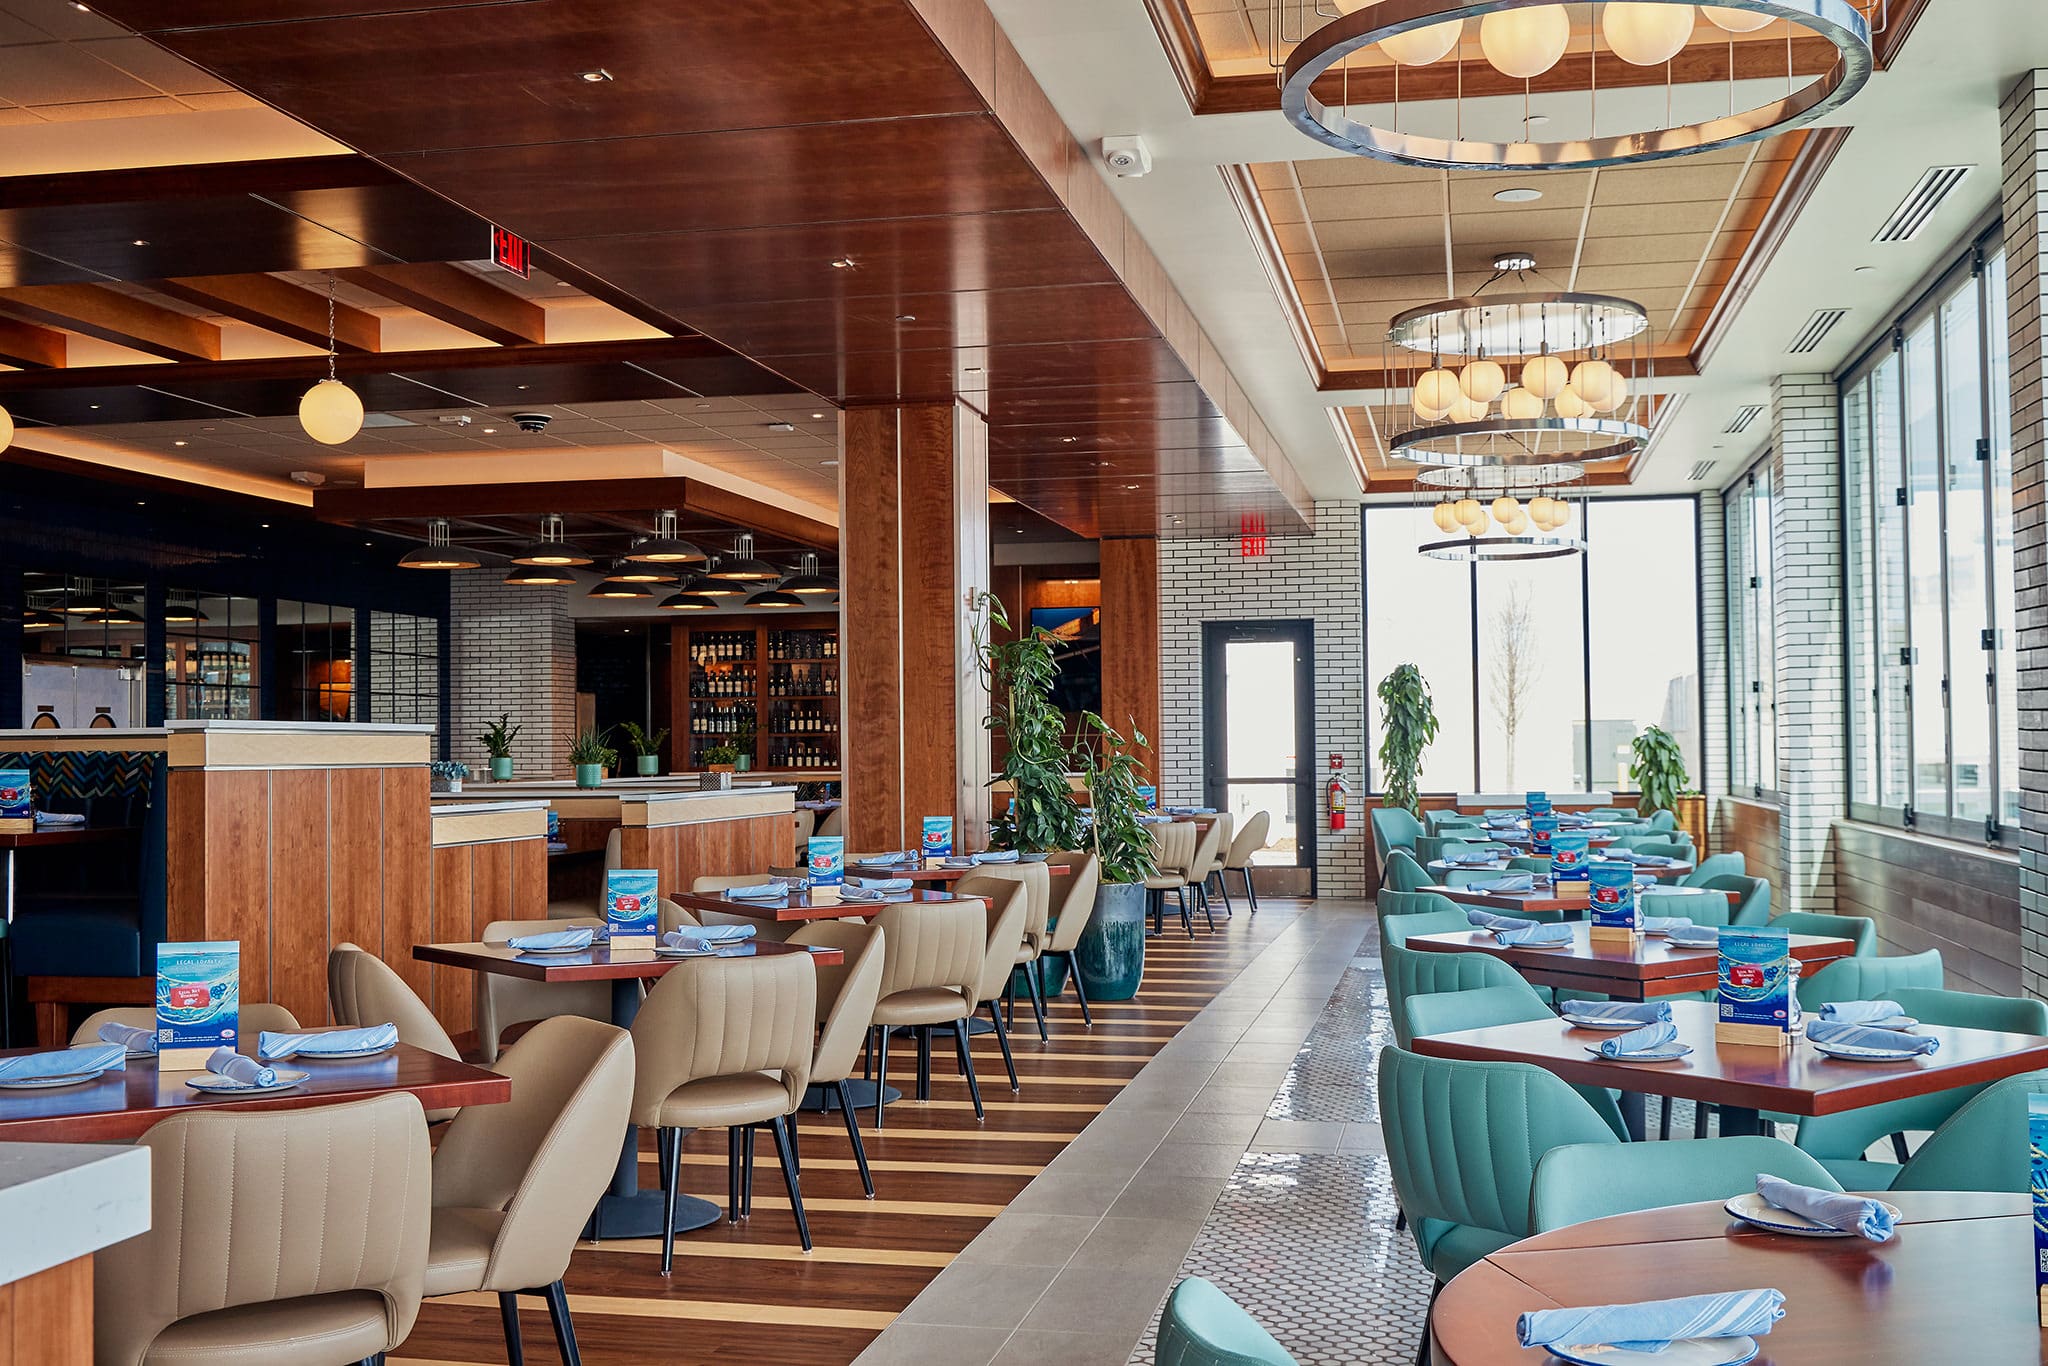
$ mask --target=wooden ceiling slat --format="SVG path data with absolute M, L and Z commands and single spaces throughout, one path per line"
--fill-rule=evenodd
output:
M 423 263 L 351 269 L 336 272 L 339 278 L 500 345 L 545 344 L 545 311 L 538 305 L 488 283 L 480 277 L 448 263 Z
M 0 316 L 0 360 L 7 364 L 32 369 L 63 368 L 68 362 L 68 338 L 64 332 Z
M 167 359 L 218 361 L 222 355 L 220 328 L 203 320 L 157 306 L 101 285 L 80 283 L 43 285 L 0 290 L 0 314 L 43 326 L 79 332 Z
M 268 274 L 191 277 L 152 282 L 153 287 L 168 296 L 206 308 L 294 340 L 322 347 L 327 345 L 328 299 L 323 295 Z M 334 341 L 338 350 L 375 353 L 381 349 L 382 322 L 373 314 L 345 305 L 334 305 Z

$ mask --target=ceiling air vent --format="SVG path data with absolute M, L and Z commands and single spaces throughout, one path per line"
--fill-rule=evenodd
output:
M 1703 460 L 1696 463 L 1691 469 L 1688 476 L 1689 481 L 1697 483 L 1704 481 L 1715 467 L 1717 462 L 1707 460 Z
M 1747 404 L 1738 409 L 1733 419 L 1723 430 L 1729 434 L 1741 434 L 1764 412 L 1764 406 L 1760 404 Z
M 1805 354 L 1814 351 L 1832 330 L 1846 315 L 1847 309 L 1831 308 L 1816 311 L 1806 323 L 1795 335 L 1788 347 L 1788 352 L 1792 354 Z
M 1889 243 L 1910 241 L 1923 229 L 1945 199 L 1973 167 L 1964 165 L 1932 167 L 1923 174 L 1873 236 L 1873 242 Z

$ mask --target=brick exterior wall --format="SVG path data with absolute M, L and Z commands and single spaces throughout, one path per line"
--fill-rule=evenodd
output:
M 1330 897 L 1367 896 L 1370 839 L 1362 813 L 1354 811 L 1345 833 L 1330 833 L 1321 795 L 1329 753 L 1341 753 L 1356 791 L 1366 771 L 1362 575 L 1359 505 L 1348 503 L 1318 503 L 1313 537 L 1273 537 L 1265 559 L 1244 560 L 1237 540 L 1162 540 L 1160 546 L 1163 800 L 1193 804 L 1203 797 L 1202 622 L 1216 620 L 1313 619 L 1315 647 L 1315 755 L 1306 757 L 1317 778 L 1318 805 L 1304 819 L 1316 830 L 1319 894 Z
M 567 760 L 576 720 L 576 649 L 567 588 L 505 586 L 501 569 L 455 572 L 451 581 L 450 756 L 469 765 L 480 778 L 488 775 L 488 755 L 476 737 L 503 711 L 524 728 L 514 746 L 514 772 L 521 778 L 568 777 L 572 768 Z

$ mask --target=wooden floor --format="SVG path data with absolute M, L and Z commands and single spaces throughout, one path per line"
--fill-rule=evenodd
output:
M 839 1116 L 805 1115 L 799 1123 L 803 1190 L 815 1251 L 801 1253 L 770 1143 L 760 1142 L 753 1217 L 740 1225 L 719 1224 L 679 1238 L 675 1273 L 662 1277 L 656 1240 L 593 1243 L 578 1250 L 566 1279 L 584 1363 L 592 1366 L 749 1361 L 782 1364 L 849 1363 L 1252 957 L 1256 951 L 1218 915 L 1219 933 L 1188 940 L 1173 933 L 1149 942 L 1144 985 L 1135 1001 L 1094 1006 L 1095 1025 L 1085 1028 L 1071 992 L 1050 1005 L 1051 1042 L 1040 1044 L 1023 1008 L 1013 1038 L 1022 1092 L 1011 1095 L 994 1036 L 975 1036 L 972 1053 L 988 1116 L 977 1124 L 948 1040 L 935 1040 L 932 1101 L 892 1104 L 880 1134 L 865 1117 L 862 1132 L 878 1190 L 872 1202 L 864 1196 Z M 391 1366 L 448 1366 L 507 1361 L 494 1294 L 429 1301 Z M 684 1189 L 724 1205 L 726 1185 L 724 1131 L 706 1131 L 686 1140 Z M 545 1313 L 534 1300 L 523 1316 L 528 1359 L 541 1366 L 557 1360 Z M 914 1078 L 914 1046 L 899 1039 L 889 1058 L 892 1085 Z M 653 1150 L 643 1135 L 644 1183 L 657 1183 Z

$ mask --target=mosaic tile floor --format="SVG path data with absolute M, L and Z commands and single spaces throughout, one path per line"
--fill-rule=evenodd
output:
M 1377 1121 L 1376 1062 L 1380 1050 L 1394 1041 L 1385 986 L 1377 957 L 1354 958 L 1319 1020 L 1300 1050 L 1268 1113 L 1268 1118 L 1311 1121 Z

